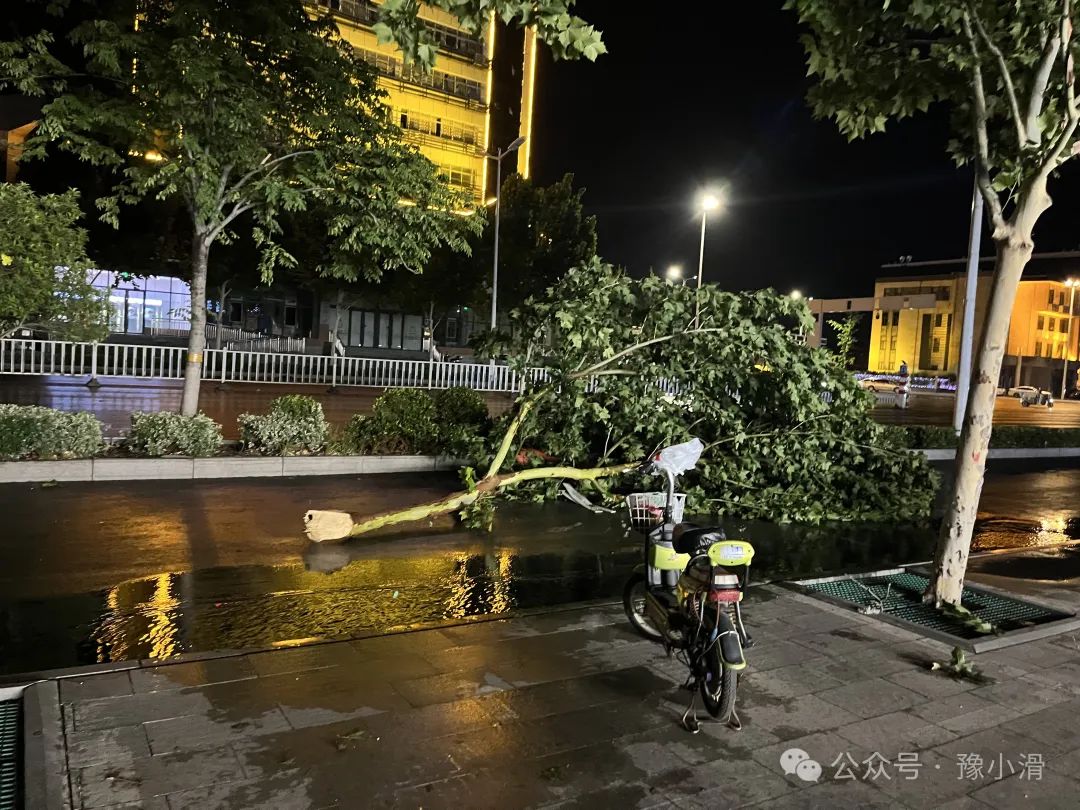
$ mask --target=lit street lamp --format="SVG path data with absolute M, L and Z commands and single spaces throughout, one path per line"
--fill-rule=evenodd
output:
M 791 291 L 790 296 L 793 300 L 800 300 L 803 296 L 800 290 L 796 289 Z
M 1064 364 L 1061 387 L 1061 399 L 1065 399 L 1069 362 L 1069 354 L 1072 342 L 1073 324 L 1073 310 L 1076 291 L 1077 287 L 1080 286 L 1080 280 L 1070 278 L 1064 282 L 1066 287 L 1070 288 L 1070 298 L 1068 328 L 1064 352 Z
M 681 265 L 675 265 L 673 264 L 668 267 L 666 271 L 666 276 L 667 280 L 673 283 L 677 283 L 683 279 L 683 270 Z
M 697 276 L 697 290 L 701 290 L 703 274 L 703 263 L 707 220 L 709 212 L 719 210 L 723 202 L 716 194 L 707 193 L 700 199 L 700 204 L 702 219 L 698 269 Z M 695 301 L 695 314 L 694 323 L 697 327 L 700 310 L 700 297 L 698 294 Z
M 504 157 L 517 151 L 524 143 L 526 139 L 524 136 L 519 136 L 504 149 L 498 149 L 496 155 L 489 154 L 485 157 L 496 161 L 497 169 L 497 174 L 495 200 L 495 228 L 494 232 L 493 269 L 491 315 L 490 327 L 493 332 L 497 329 L 497 298 L 500 220 L 501 196 L 501 162 Z M 489 364 L 494 367 L 495 361 L 492 357 Z

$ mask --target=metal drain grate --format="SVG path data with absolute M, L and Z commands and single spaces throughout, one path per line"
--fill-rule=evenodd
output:
M 861 578 L 800 583 L 805 589 L 857 607 L 868 607 L 880 599 L 883 612 L 897 619 L 964 639 L 977 639 L 985 636 L 949 618 L 931 606 L 922 603 L 921 596 L 929 582 L 927 577 L 908 572 Z M 964 588 L 962 605 L 1003 632 L 1015 630 L 1071 617 L 1070 615 L 1041 606 L 983 591 Z
M 0 810 L 17 810 L 20 806 L 20 781 L 19 777 L 20 759 L 21 700 L 0 701 Z

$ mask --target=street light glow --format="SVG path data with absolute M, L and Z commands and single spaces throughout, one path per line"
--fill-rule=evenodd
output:
M 1063 283 L 1067 287 L 1080 287 L 1080 279 L 1069 278 Z
M 800 290 L 796 289 L 791 291 L 790 296 L 792 299 L 797 300 L 801 299 L 803 296 Z
M 721 204 L 720 198 L 714 194 L 706 193 L 701 200 L 701 207 L 703 211 L 713 211 L 718 209 Z
M 673 282 L 680 280 L 682 278 L 683 272 L 681 265 L 674 265 L 674 264 L 667 267 L 666 274 L 667 279 Z

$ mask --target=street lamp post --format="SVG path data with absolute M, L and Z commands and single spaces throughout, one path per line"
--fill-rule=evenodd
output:
M 504 149 L 498 149 L 496 155 L 489 154 L 485 157 L 496 161 L 497 171 L 495 202 L 495 225 L 494 236 L 492 293 L 490 328 L 493 333 L 497 328 L 497 301 L 500 223 L 501 201 L 501 162 L 504 157 L 517 151 L 524 143 L 527 138 L 520 136 Z M 488 363 L 492 367 L 496 364 L 493 356 Z
M 703 275 L 703 263 L 708 213 L 719 208 L 721 203 L 720 199 L 714 194 L 705 194 L 701 200 L 701 211 L 702 215 L 698 269 L 696 286 L 699 294 L 702 285 Z M 695 312 L 694 323 L 696 328 L 700 313 L 700 297 L 698 293 L 695 297 Z
M 1064 364 L 1061 387 L 1061 399 L 1065 399 L 1069 362 L 1069 354 L 1072 342 L 1073 324 L 1073 310 L 1076 291 L 1077 287 L 1080 286 L 1080 280 L 1071 278 L 1065 281 L 1065 285 L 1070 288 L 1070 298 L 1068 328 L 1064 352 Z

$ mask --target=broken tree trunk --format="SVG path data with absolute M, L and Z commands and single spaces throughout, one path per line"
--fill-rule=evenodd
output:
M 440 515 L 453 513 L 501 489 L 525 482 L 548 479 L 591 480 L 624 474 L 637 468 L 636 462 L 596 468 L 581 469 L 563 466 L 534 468 L 500 475 L 489 476 L 477 482 L 475 489 L 456 493 L 434 502 L 364 517 L 341 511 L 325 510 L 310 510 L 304 515 L 305 532 L 311 541 L 320 542 L 358 536 L 384 527 L 420 521 Z

